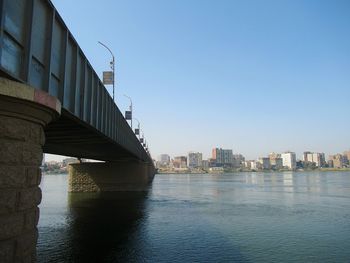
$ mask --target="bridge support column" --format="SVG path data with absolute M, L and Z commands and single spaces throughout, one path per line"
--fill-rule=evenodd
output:
M 69 171 L 69 185 L 68 192 L 88 192 L 121 191 L 140 191 L 147 190 L 154 177 L 154 171 L 153 166 L 143 162 L 137 161 L 119 161 L 121 162 L 91 163 L 80 163 L 70 164 Z
M 36 258 L 36 245 L 38 233 L 37 229 L 37 225 L 39 217 L 39 210 L 38 205 L 41 201 L 41 192 L 39 185 L 41 178 L 41 171 L 39 167 L 42 161 L 42 149 L 45 139 L 43 127 L 60 114 L 60 109 L 57 108 L 56 99 L 41 91 L 36 91 L 28 86 L 0 78 L 0 262 L 35 262 Z

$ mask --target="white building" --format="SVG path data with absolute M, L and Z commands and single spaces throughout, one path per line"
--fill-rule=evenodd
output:
M 292 170 L 296 168 L 296 154 L 293 152 L 284 152 L 286 153 L 282 153 L 281 155 L 283 166 L 284 167 L 289 168 L 287 169 L 292 169 Z
M 308 152 L 304 152 L 303 155 L 304 162 L 305 162 L 316 163 L 314 164 L 318 167 L 321 167 L 325 165 L 325 154 L 323 153 Z
M 251 170 L 258 170 L 262 169 L 262 166 L 260 162 L 256 161 L 252 161 L 251 164 Z

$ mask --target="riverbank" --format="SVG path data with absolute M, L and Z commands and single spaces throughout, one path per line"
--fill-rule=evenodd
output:
M 263 170 L 257 170 L 235 169 L 225 169 L 221 171 L 196 170 L 168 170 L 158 171 L 158 174 L 218 174 L 237 173 L 248 172 L 259 173 L 290 172 L 345 172 L 350 171 L 350 168 L 320 168 L 316 169 L 302 169 L 290 170 L 286 169 L 276 170 L 271 170 L 267 169 Z

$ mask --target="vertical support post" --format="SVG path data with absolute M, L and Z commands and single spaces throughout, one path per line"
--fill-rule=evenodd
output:
M 29 5 L 29 9 L 28 11 L 29 15 L 27 17 L 28 21 L 27 22 L 26 28 L 27 26 L 26 33 L 27 31 L 26 39 L 26 43 L 24 49 L 25 49 L 24 56 L 24 73 L 23 71 L 25 81 L 29 82 L 30 66 L 31 65 L 32 53 L 31 47 L 32 45 L 31 41 L 32 37 L 31 38 L 32 32 L 33 20 L 34 4 L 34 0 L 29 0 L 28 7 Z
M 47 40 L 48 42 L 47 46 L 48 46 L 45 57 L 47 66 L 45 70 L 46 73 L 45 80 L 44 90 L 47 92 L 51 91 L 50 90 L 51 72 L 51 58 L 53 34 L 55 17 L 55 10 L 53 7 L 51 10 L 52 13 L 51 14 L 49 27 L 49 31 Z
M 5 15 L 4 10 L 4 0 L 0 0 L 0 64 L 1 66 L 1 61 L 3 45 L 3 41 L 4 27 L 4 19 Z

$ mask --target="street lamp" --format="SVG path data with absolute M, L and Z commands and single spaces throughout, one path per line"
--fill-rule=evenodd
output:
M 138 119 L 134 118 L 138 123 L 138 128 L 135 129 L 135 135 L 138 135 L 139 139 L 140 137 L 140 123 Z
M 130 101 L 129 111 L 130 109 L 129 113 L 127 110 L 126 112 L 126 119 L 129 120 L 127 119 L 131 120 L 131 130 L 133 126 L 132 123 L 132 118 L 133 120 L 132 115 L 132 101 L 131 97 L 128 96 L 124 94 L 124 96 L 128 98 Z
M 142 146 L 143 146 L 143 144 L 145 140 L 144 139 L 144 134 L 142 130 L 142 136 L 140 136 L 139 140 Z
M 112 84 L 113 86 L 113 101 L 114 103 L 115 93 L 115 58 L 111 50 L 106 45 L 99 41 L 97 42 L 104 47 L 109 51 L 112 56 L 112 61 L 110 62 L 111 70 L 112 68 L 112 76 L 110 76 L 111 74 L 110 74 L 111 72 L 103 72 L 103 84 L 108 85 Z

